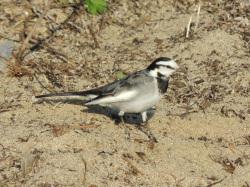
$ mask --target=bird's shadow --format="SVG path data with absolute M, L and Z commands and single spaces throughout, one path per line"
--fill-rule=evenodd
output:
M 83 112 L 93 113 L 105 115 L 113 120 L 115 120 L 115 123 L 118 124 L 121 122 L 121 118 L 118 115 L 118 111 L 108 107 L 104 107 L 97 105 L 90 105 L 92 106 L 87 106 L 86 105 L 87 109 L 80 110 Z M 142 117 L 140 113 L 125 113 L 123 118 L 125 123 L 130 124 L 140 124 L 144 121 L 142 121 Z M 38 103 L 42 102 L 53 103 L 58 103 L 58 102 L 70 104 L 83 106 L 86 103 L 82 100 L 78 99 L 74 99 L 66 100 L 60 98 L 58 99 L 44 99 Z M 148 120 L 153 117 L 154 113 L 155 115 L 155 109 L 153 108 L 151 108 L 147 110 L 147 120 Z
M 121 123 L 121 119 L 118 114 L 118 111 L 117 111 L 113 109 L 108 107 L 104 107 L 96 105 L 92 105 L 94 106 L 88 106 L 88 108 L 84 110 L 82 110 L 83 112 L 94 113 L 101 114 L 106 116 L 112 119 L 113 121 L 114 119 L 116 124 L 117 124 Z M 123 118 L 125 123 L 130 124 L 139 124 L 143 123 L 141 114 L 139 113 L 125 113 Z M 155 113 L 155 109 L 152 108 L 152 109 L 147 110 L 147 120 L 148 120 L 153 117 L 154 113 Z

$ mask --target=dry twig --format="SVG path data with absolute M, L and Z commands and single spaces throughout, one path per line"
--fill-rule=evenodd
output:
M 78 12 L 78 8 L 77 6 L 73 6 L 73 9 L 70 15 L 61 23 L 51 30 L 51 34 L 48 36 L 42 39 L 37 41 L 34 45 L 30 47 L 30 51 L 34 51 L 41 48 L 44 43 L 47 43 L 55 37 L 55 33 L 62 29 Z M 51 18 L 47 17 L 49 19 L 53 19 Z M 44 14 L 41 13 L 43 16 Z M 38 13 L 40 14 L 40 12 Z
M 84 165 L 84 171 L 83 182 L 82 182 L 84 186 L 86 184 L 86 180 L 87 166 L 87 162 L 86 161 L 82 156 L 81 159 L 83 161 Z
M 96 37 L 95 33 L 90 25 L 87 26 L 90 33 L 93 39 L 94 43 L 94 48 L 100 48 L 100 46 Z
M 199 3 L 197 10 L 197 12 L 195 20 L 195 27 L 193 31 L 196 32 L 197 29 L 199 24 L 200 14 L 201 6 Z M 186 38 L 189 38 L 190 36 L 191 31 L 191 27 L 193 15 L 191 15 L 188 23 L 186 29 Z
M 195 26 L 194 31 L 195 33 L 198 27 L 200 15 L 201 6 L 199 3 L 198 7 L 197 12 Z
M 186 38 L 189 38 L 190 34 L 190 30 L 192 19 L 192 14 L 191 16 L 188 23 L 186 31 Z
M 30 41 L 32 37 L 36 30 L 37 26 L 40 22 L 41 21 L 41 17 L 39 17 L 33 27 L 33 28 L 25 39 L 21 46 L 20 47 L 18 53 L 17 52 L 16 58 L 19 62 L 20 63 L 21 63 L 24 57 L 25 48 L 26 48 Z
M 211 187 L 218 184 L 222 182 L 226 177 L 224 177 L 224 178 L 215 182 L 208 185 L 207 186 L 207 187 Z
M 123 158 L 127 163 L 132 170 L 133 174 L 138 175 L 138 174 L 143 175 L 145 174 L 137 168 L 137 167 L 133 165 L 131 161 L 125 156 L 123 156 Z

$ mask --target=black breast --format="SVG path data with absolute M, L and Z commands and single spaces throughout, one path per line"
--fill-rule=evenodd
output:
M 162 94 L 166 93 L 168 86 L 168 79 L 165 79 L 157 78 L 158 87 L 159 89 Z

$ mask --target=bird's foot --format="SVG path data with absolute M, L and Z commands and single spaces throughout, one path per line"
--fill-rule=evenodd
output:
M 129 127 L 124 121 L 124 117 L 122 116 L 121 116 L 119 121 L 116 122 L 117 126 L 118 124 L 119 126 L 124 128 L 125 138 L 125 139 L 130 140 L 131 139 L 130 132 L 131 129 Z
M 145 124 L 141 125 L 143 124 L 138 125 L 137 128 L 146 135 L 149 139 L 149 141 L 156 143 L 158 143 L 158 142 L 156 138 L 147 124 L 146 122 Z
M 130 130 L 128 126 L 125 124 L 124 123 L 125 134 L 125 138 L 128 140 L 132 139 L 131 138 L 130 134 Z

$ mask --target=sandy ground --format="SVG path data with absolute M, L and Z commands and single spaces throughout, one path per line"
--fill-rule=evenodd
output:
M 0 186 L 37 186 L 41 187 L 64 186 L 85 186 L 89 187 L 114 186 L 153 186 L 208 187 L 215 186 L 250 187 L 250 64 L 249 31 L 250 1 L 220 1 L 213 3 L 202 3 L 198 27 L 195 30 L 196 11 L 197 7 L 194 1 L 136 1 L 132 2 L 122 1 L 109 1 L 109 10 L 101 16 L 91 16 L 82 8 L 78 9 L 76 14 L 54 32 L 54 36 L 50 38 L 53 29 L 64 22 L 72 12 L 72 7 L 59 7 L 60 3 L 45 1 L 16 2 L 5 0 L 0 3 L 1 41 L 15 40 L 15 56 L 8 61 L 7 67 L 1 66 L 0 83 Z M 133 124 L 129 125 L 130 139 L 126 137 L 124 127 L 116 124 L 114 119 L 108 116 L 90 111 L 82 105 L 62 102 L 33 104 L 31 100 L 33 95 L 57 91 L 81 90 L 96 87 L 115 80 L 121 72 L 127 74 L 146 67 L 151 61 L 160 56 L 166 56 L 175 59 L 181 68 L 171 79 L 169 89 L 166 95 L 156 107 L 156 111 L 148 124 L 159 143 L 153 143 L 140 131 Z M 41 46 L 48 46 L 31 51 L 29 50 L 36 40 L 49 37 Z M 192 14 L 193 21 L 189 38 L 185 38 L 185 28 Z M 20 50 L 26 51 L 20 55 Z

